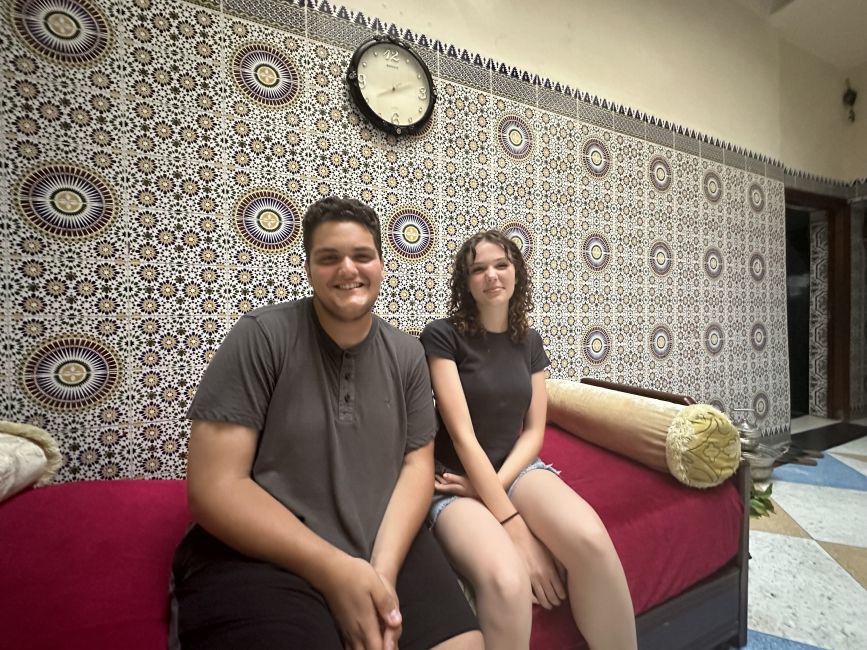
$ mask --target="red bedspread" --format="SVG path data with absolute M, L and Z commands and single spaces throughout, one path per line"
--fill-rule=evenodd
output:
M 166 650 L 168 616 L 168 584 L 172 554 L 188 522 L 184 481 L 117 480 L 72 482 L 26 491 L 0 504 L 0 647 L 21 650 L 60 648 L 64 650 Z
M 635 612 L 639 614 L 677 595 L 723 566 L 737 553 L 742 509 L 741 499 L 732 480 L 713 489 L 703 490 L 686 487 L 670 476 L 648 468 L 579 439 L 549 424 L 541 457 L 561 471 L 561 478 L 594 507 L 606 525 L 620 556 L 631 592 Z M 576 631 L 568 606 L 564 605 L 550 612 L 535 606 L 531 647 L 565 649 L 581 646 L 582 641 Z
M 123 648 L 127 650 L 148 650 L 165 646 L 169 561 L 188 519 L 182 481 L 94 481 L 58 485 L 25 492 L 0 504 L 0 617 L 4 648 Z M 672 478 L 584 442 L 551 426 L 541 456 L 561 469 L 563 479 L 593 505 L 607 525 L 623 564 L 638 614 L 679 593 L 724 565 L 736 553 L 741 509 L 739 497 L 731 482 L 706 492 L 685 487 Z M 537 649 L 569 649 L 582 645 L 567 604 L 551 612 L 535 607 L 532 646 Z

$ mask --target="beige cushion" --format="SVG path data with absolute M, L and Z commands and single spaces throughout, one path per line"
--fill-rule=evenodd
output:
M 737 469 L 740 457 L 740 444 L 737 431 L 726 416 L 711 406 L 703 404 L 686 406 L 566 380 L 548 380 L 548 420 L 574 435 L 660 471 L 670 473 L 681 482 L 692 487 L 712 487 L 729 478 Z
M 38 445 L 24 438 L 7 434 L 0 433 L 0 502 L 9 497 L 37 482 L 44 472 L 47 466 L 47 460 L 44 452 Z
M 39 487 L 50 482 L 63 462 L 57 444 L 50 434 L 35 426 L 16 422 L 0 421 L 0 501 L 31 485 Z

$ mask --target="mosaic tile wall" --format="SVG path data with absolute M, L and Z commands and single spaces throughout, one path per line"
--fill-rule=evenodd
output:
M 809 411 L 811 415 L 823 417 L 827 416 L 828 325 L 830 318 L 828 299 L 828 273 L 829 253 L 827 213 L 822 212 L 810 214 L 810 295 L 809 350 Z
M 557 377 L 595 376 L 693 395 L 723 408 L 753 407 L 768 435 L 784 435 L 788 427 L 789 393 L 786 350 L 783 169 L 769 160 L 456 48 L 325 4 L 228 0 L 216 6 L 168 0 L 11 0 L 4 4 L 0 33 L 2 57 L 2 302 L 2 417 L 39 423 L 58 437 L 67 461 L 58 479 L 183 476 L 188 426 L 183 417 L 199 376 L 237 316 L 260 305 L 306 295 L 298 220 L 305 207 L 318 196 L 336 193 L 360 197 L 378 209 L 384 224 L 388 277 L 376 310 L 410 332 L 444 313 L 450 257 L 463 238 L 482 228 L 503 227 L 519 243 L 535 276 L 535 324 L 542 333 Z M 398 140 L 373 130 L 348 103 L 342 79 L 353 46 L 382 30 L 410 39 L 435 73 L 439 96 L 433 120 L 423 134 Z
M 864 225 L 867 220 L 867 201 L 863 201 L 852 206 L 851 254 L 850 261 L 852 295 L 851 293 L 850 314 L 851 329 L 850 346 L 850 417 L 854 419 L 867 416 L 867 230 Z

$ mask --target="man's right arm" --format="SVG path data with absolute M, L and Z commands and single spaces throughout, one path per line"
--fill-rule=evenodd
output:
M 248 556 L 270 562 L 304 578 L 325 597 L 349 647 L 379 648 L 383 645 L 380 621 L 394 615 L 398 606 L 368 561 L 353 557 L 330 544 L 310 530 L 290 511 L 253 480 L 251 474 L 259 434 L 251 428 L 236 424 L 196 420 L 193 424 L 188 453 L 187 485 L 189 505 L 195 520 L 205 529 L 231 547 Z

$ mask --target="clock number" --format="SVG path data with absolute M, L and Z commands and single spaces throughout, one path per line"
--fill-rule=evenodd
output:
M 358 83 L 360 88 L 365 88 L 366 84 L 366 75 L 364 74 L 359 74 L 358 77 Z
M 399 62 L 399 57 L 400 59 L 399 53 L 395 50 L 387 49 L 384 54 L 385 61 L 390 61 Z
M 397 124 L 399 124 L 399 117 L 398 113 L 394 113 L 391 119 L 392 123 Z
M 422 100 L 427 98 L 427 89 L 424 87 L 420 87 L 418 93 L 418 99 Z

